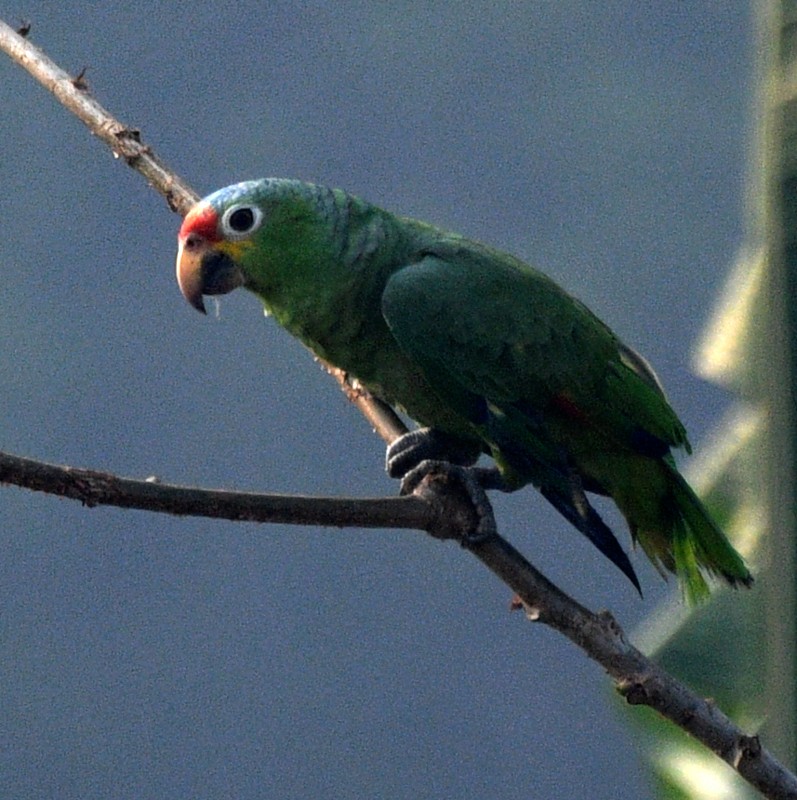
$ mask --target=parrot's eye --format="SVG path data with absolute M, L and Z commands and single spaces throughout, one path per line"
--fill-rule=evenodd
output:
M 235 240 L 247 237 L 259 227 L 262 221 L 262 212 L 257 206 L 243 205 L 235 205 L 225 211 L 221 219 L 221 226 L 222 232 L 227 239 Z

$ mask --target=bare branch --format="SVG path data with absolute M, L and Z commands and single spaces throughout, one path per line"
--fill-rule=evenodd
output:
M 464 545 L 520 597 L 528 615 L 565 635 L 607 671 L 629 703 L 648 705 L 696 738 L 734 768 L 766 797 L 780 800 L 797 797 L 797 779 L 761 747 L 758 737 L 747 735 L 712 704 L 700 698 L 629 644 L 609 613 L 596 614 L 584 608 L 552 584 L 506 541 L 497 535 L 482 543 Z M 0 459 L 0 481 L 71 497 L 91 506 L 102 503 L 179 514 L 197 514 L 235 519 L 376 527 L 409 527 L 423 529 L 438 537 L 464 540 L 473 523 L 474 511 L 441 480 L 425 486 L 423 499 L 416 497 L 375 500 L 303 498 L 207 491 L 126 480 L 102 473 L 43 464 L 3 455 Z M 0 48 L 38 80 L 130 166 L 138 171 L 166 198 L 171 209 L 184 214 L 196 200 L 198 195 L 155 156 L 136 130 L 116 121 L 87 91 L 85 79 L 77 82 L 21 36 L 0 20 Z M 328 366 L 346 393 L 385 441 L 391 441 L 406 429 L 393 411 L 350 382 L 344 372 Z
M 437 515 L 430 505 L 417 497 L 365 498 L 328 498 L 212 490 L 163 484 L 155 478 L 142 481 L 122 478 L 106 472 L 49 464 L 0 452 L 0 482 L 77 500 L 89 507 L 105 505 L 181 515 L 201 516 L 228 520 L 305 525 L 376 528 L 401 528 L 432 530 L 437 526 Z
M 358 382 L 352 380 L 346 372 L 328 363 L 318 359 L 330 375 L 336 379 L 345 395 L 366 418 L 373 427 L 376 433 L 388 444 L 407 432 L 407 428 L 391 407 L 376 398 L 372 397 Z
M 29 41 L 0 20 L 0 46 L 12 59 L 26 70 L 42 85 L 55 95 L 62 104 L 87 125 L 91 132 L 105 143 L 117 158 L 123 158 L 128 165 L 140 172 L 155 189 L 164 196 L 172 210 L 184 215 L 197 200 L 198 196 L 186 183 L 154 156 L 150 148 L 144 144 L 138 130 L 125 125 L 116 119 L 92 97 L 85 81 L 85 70 L 73 77 L 64 71 Z

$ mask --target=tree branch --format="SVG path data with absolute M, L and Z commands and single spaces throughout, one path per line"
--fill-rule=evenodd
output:
M 79 501 L 87 507 L 106 505 L 180 515 L 202 516 L 229 520 L 303 525 L 376 528 L 401 528 L 432 531 L 439 528 L 438 515 L 430 504 L 417 497 L 363 498 L 336 498 L 267 494 L 203 489 L 162 484 L 158 479 L 134 480 L 94 470 L 49 464 L 0 452 L 0 483 L 11 484 Z
M 496 536 L 478 544 L 465 546 L 521 598 L 530 619 L 545 623 L 566 636 L 606 670 L 629 703 L 648 705 L 696 738 L 733 767 L 768 799 L 797 798 L 797 779 L 761 747 L 757 736 L 748 736 L 711 703 L 700 698 L 629 644 L 610 613 L 593 614 L 552 584 L 503 538 Z M 179 514 L 191 514 L 242 520 L 367 527 L 406 527 L 426 530 L 438 537 L 464 540 L 464 534 L 473 527 L 474 511 L 442 478 L 424 485 L 421 497 L 368 500 L 293 497 L 199 490 L 124 479 L 94 471 L 54 466 L 0 454 L 0 481 L 76 499 L 89 506 L 105 504 Z M 171 209 L 184 215 L 198 195 L 155 156 L 136 130 L 117 121 L 89 93 L 84 79 L 73 79 L 22 36 L 0 20 L 0 48 L 38 80 L 130 166 L 138 171 L 165 197 Z M 394 412 L 349 381 L 345 373 L 327 365 L 348 396 L 387 442 L 406 430 Z

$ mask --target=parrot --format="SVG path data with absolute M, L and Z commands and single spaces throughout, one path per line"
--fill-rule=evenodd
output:
M 510 254 L 430 224 L 390 212 L 342 190 L 292 179 L 266 178 L 236 183 L 206 196 L 189 210 L 178 233 L 177 282 L 190 306 L 205 313 L 204 296 L 223 295 L 242 286 L 258 297 L 266 313 L 320 358 L 356 379 L 369 393 L 420 425 L 387 447 L 387 471 L 402 481 L 402 492 L 411 491 L 423 474 L 444 464 L 468 477 L 466 484 L 510 492 L 530 484 L 629 578 L 641 595 L 640 583 L 626 553 L 586 495 L 609 496 L 626 520 L 633 545 L 638 544 L 662 576 L 676 574 L 687 602 L 704 601 L 710 593 L 709 578 L 735 587 L 752 585 L 751 572 L 675 465 L 673 450 L 692 451 L 683 425 L 669 403 L 654 369 L 585 306 L 546 275 Z M 474 467 L 481 455 L 492 459 L 493 467 Z

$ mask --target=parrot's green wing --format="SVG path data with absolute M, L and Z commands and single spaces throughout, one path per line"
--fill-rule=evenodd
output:
M 583 305 L 542 274 L 508 256 L 471 243 L 447 246 L 392 274 L 383 296 L 382 311 L 400 347 L 422 366 L 430 383 L 444 398 L 475 422 L 490 407 L 503 413 L 526 414 L 531 425 L 535 420 L 561 445 L 563 436 L 571 447 L 598 445 L 594 437 L 612 442 L 615 447 L 661 456 L 674 447 L 687 445 L 685 430 L 666 400 L 650 368 Z M 580 437 L 566 434 L 579 421 Z
M 418 365 L 443 402 L 465 417 L 491 449 L 492 455 L 511 484 L 534 483 L 550 501 L 627 574 L 616 540 L 584 498 L 583 489 L 611 495 L 626 518 L 633 534 L 656 565 L 679 573 L 689 597 L 702 598 L 708 590 L 699 568 L 724 576 L 730 582 L 750 582 L 749 571 L 693 494 L 687 499 L 670 453 L 672 447 L 689 447 L 683 426 L 668 403 L 653 372 L 642 358 L 621 343 L 606 325 L 551 280 L 509 256 L 467 241 L 455 240 L 427 250 L 419 261 L 393 272 L 382 298 L 382 312 L 401 349 Z

